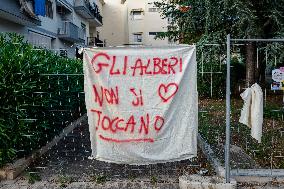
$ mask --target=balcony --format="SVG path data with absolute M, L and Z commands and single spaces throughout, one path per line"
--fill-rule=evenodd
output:
M 84 42 L 85 34 L 85 30 L 82 29 L 77 26 L 71 22 L 69 21 L 65 21 L 61 24 L 63 25 L 59 28 L 58 29 L 58 38 L 60 39 L 74 43 L 75 42 Z
M 1 0 L 0 13 L 0 18 L 22 25 L 27 26 L 40 26 L 41 24 L 41 22 L 38 17 L 34 14 L 33 10 L 32 5 L 30 2 L 26 1 L 21 1 L 21 4 L 18 2 L 14 0 Z
M 96 37 L 89 37 L 88 36 L 87 41 L 88 46 L 91 46 L 104 47 L 104 42 L 98 38 Z
M 56 0 L 56 3 L 57 13 L 63 15 L 71 14 L 72 12 L 72 5 L 70 4 L 65 0 Z
M 74 5 L 75 12 L 81 16 L 86 19 L 90 22 L 90 25 L 95 25 L 93 26 L 99 27 L 103 25 L 102 17 L 99 11 L 98 7 L 94 2 L 93 5 L 88 1 L 86 0 L 75 0 L 75 7 Z

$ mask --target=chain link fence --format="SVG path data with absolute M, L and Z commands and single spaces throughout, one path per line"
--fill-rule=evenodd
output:
M 74 129 L 69 133 L 61 134 L 62 138 L 41 157 L 28 167 L 22 176 L 26 176 L 32 182 L 39 179 L 43 180 L 60 182 L 89 181 L 103 182 L 108 180 L 123 179 L 137 180 L 146 179 L 153 183 L 160 182 L 169 182 L 178 183 L 178 177 L 187 174 L 195 174 L 210 175 L 215 174 L 205 157 L 199 149 L 197 157 L 190 160 L 162 164 L 139 166 L 119 165 L 101 162 L 89 158 L 91 152 L 89 130 L 86 116 L 82 118 L 86 113 L 84 91 L 84 80 L 82 60 L 67 59 L 59 56 L 52 51 L 32 46 L 28 44 L 20 37 L 16 35 L 3 37 L 1 43 L 4 45 L 1 52 L 3 65 L 1 75 L 9 77 L 11 82 L 5 81 L 1 90 L 6 95 L 2 97 L 7 102 L 0 105 L 8 110 L 5 115 L 1 117 L 1 133 L 9 136 L 11 140 L 2 139 L 8 143 L 4 145 L 4 150 L 7 156 L 0 156 L 6 158 L 1 163 L 1 167 L 20 158 L 27 158 L 33 155 L 38 156 L 33 153 L 48 143 L 54 142 L 54 137 L 68 129 L 71 124 Z M 74 121 L 81 117 L 80 121 L 75 123 Z M 15 110 L 15 116 L 11 116 L 13 112 Z

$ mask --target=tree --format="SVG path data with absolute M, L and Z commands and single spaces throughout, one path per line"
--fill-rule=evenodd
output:
M 227 34 L 231 34 L 231 38 L 275 38 L 284 36 L 284 0 L 202 0 L 163 0 L 153 3 L 160 8 L 162 17 L 167 18 L 171 18 L 172 21 L 168 28 L 167 32 L 159 34 L 158 38 L 163 38 L 167 37 L 171 40 L 175 41 L 179 40 L 183 43 L 197 43 L 201 44 L 206 43 L 219 43 L 221 44 L 225 42 Z M 258 82 L 264 83 L 265 65 L 264 61 L 259 62 L 259 66 L 256 66 L 256 47 L 264 47 L 265 44 L 252 42 L 245 45 L 244 55 L 246 62 L 246 81 L 248 85 Z M 284 58 L 282 54 L 281 58 L 282 62 Z M 259 57 L 264 57 L 262 53 Z

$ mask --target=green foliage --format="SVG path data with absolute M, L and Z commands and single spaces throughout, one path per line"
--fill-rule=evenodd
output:
M 198 71 L 198 83 L 197 87 L 198 87 L 199 96 L 204 97 L 224 97 L 225 91 L 225 85 L 226 77 L 224 73 L 225 73 L 226 67 L 223 62 L 223 60 L 220 53 L 220 46 L 213 47 L 209 46 L 204 46 L 200 45 L 197 49 Z
M 130 177 L 128 177 L 131 182 L 135 182 L 134 181 L 136 178 L 136 176 L 132 174 L 130 175 L 128 176 Z
M 248 126 L 238 123 L 240 112 L 242 105 L 242 100 L 232 99 L 231 120 L 231 136 L 232 144 L 239 146 L 246 151 L 246 153 L 252 157 L 263 168 L 270 168 L 272 163 L 273 163 L 273 168 L 280 169 L 284 169 L 284 163 L 282 158 L 274 158 L 279 155 L 279 152 L 283 152 L 284 146 L 284 142 L 283 137 L 281 132 L 283 123 L 282 116 L 283 118 L 283 111 L 275 112 L 274 109 L 279 109 L 279 105 L 267 106 L 264 109 L 264 116 L 263 133 L 260 144 L 255 139 L 251 137 L 251 130 Z M 199 115 L 199 132 L 204 139 L 214 148 L 218 148 L 218 144 L 224 144 L 225 138 L 225 131 L 226 127 L 225 112 L 226 112 L 225 105 L 226 104 L 225 100 L 203 100 L 202 111 Z M 238 166 L 245 166 L 242 168 L 248 168 L 245 161 L 243 164 Z M 216 151 L 216 155 L 220 153 Z M 272 157 L 273 158 L 273 162 L 271 162 Z M 269 96 L 266 98 L 272 98 Z M 221 161 L 223 158 L 221 156 Z
M 169 31 L 160 35 L 160 37 L 168 37 L 174 40 L 183 40 L 183 43 L 198 43 L 196 42 L 223 43 L 225 40 L 225 36 L 230 33 L 233 38 L 269 38 L 279 36 L 283 36 L 284 32 L 284 1 L 266 0 L 253 1 L 231 0 L 174 0 L 170 1 L 166 0 L 156 1 L 155 5 L 161 8 L 161 14 L 164 18 L 169 17 L 173 20 L 168 29 Z M 180 7 L 189 7 L 188 11 L 183 11 Z
M 60 57 L 44 49 L 41 50 L 35 49 L 29 44 L 24 41 L 23 37 L 13 33 L 0 35 L 0 103 L 0 167 L 16 158 L 19 158 L 28 155 L 33 151 L 44 145 L 63 129 L 67 122 L 73 120 L 79 116 L 79 106 L 83 111 L 84 103 L 83 95 L 79 95 L 78 91 L 83 91 L 83 76 L 79 75 L 70 76 L 50 75 L 43 74 L 77 74 L 82 73 L 82 62 L 78 60 L 68 59 Z
M 102 174 L 100 175 L 98 175 L 94 176 L 94 179 L 97 184 L 102 184 L 106 183 L 107 179 L 107 176 Z
M 219 51 L 218 55 L 225 58 L 226 46 L 224 45 L 226 41 L 226 35 L 230 33 L 232 38 L 281 38 L 284 34 L 284 1 L 266 0 L 253 1 L 231 0 L 221 0 L 217 1 L 213 0 L 159 0 L 154 3 L 161 11 L 162 18 L 170 18 L 171 22 L 168 26 L 168 31 L 157 35 L 157 38 L 163 38 L 167 37 L 171 40 L 186 44 L 196 43 L 198 47 L 207 44 L 219 44 Z M 239 78 L 239 72 L 241 72 L 240 76 L 243 76 L 245 65 L 250 66 L 247 70 L 254 73 L 249 73 L 255 77 L 253 82 L 260 82 L 264 83 L 265 76 L 264 71 L 267 64 L 271 71 L 271 63 L 263 61 L 265 56 L 265 51 L 268 52 L 268 60 L 274 60 L 269 57 L 277 57 L 277 62 L 283 65 L 284 59 L 283 51 L 284 45 L 258 43 L 253 45 L 253 49 L 257 47 L 260 49 L 259 54 L 259 67 L 252 70 L 255 63 L 250 58 L 245 58 L 246 64 L 242 61 L 237 61 L 241 64 L 234 65 L 232 72 L 237 71 L 233 74 L 233 88 L 238 86 L 240 80 L 244 85 L 243 78 Z M 202 74 L 201 80 L 199 75 L 199 92 L 205 96 L 211 96 L 212 89 L 216 95 L 224 96 L 224 85 L 225 72 L 223 72 L 223 75 L 213 74 L 214 86 L 207 86 L 213 84 L 207 81 L 212 80 L 211 74 Z M 214 70 L 225 71 L 225 65 L 220 68 L 215 68 L 215 63 L 212 65 L 207 64 L 205 69 Z M 211 52 L 216 53 L 215 47 L 211 46 L 211 50 L 204 51 L 204 56 L 207 57 L 213 56 Z M 240 48 L 240 55 L 243 57 L 249 57 L 249 53 L 245 53 L 246 46 Z M 256 58 L 252 50 L 251 53 L 256 63 Z M 198 61 L 199 65 L 202 57 L 198 57 Z M 214 62 L 210 58 L 208 62 Z M 241 70 L 235 70 L 239 68 Z
M 202 45 L 197 48 L 198 72 L 198 83 L 197 87 L 198 87 L 199 96 L 203 98 L 211 97 L 218 98 L 224 98 L 226 90 L 226 65 L 225 58 L 221 51 L 221 46 L 214 47 L 210 46 L 202 46 Z M 235 56 L 231 61 L 231 84 L 232 94 L 239 94 L 239 82 L 245 79 L 245 67 L 243 61 L 239 58 Z
M 34 173 L 30 172 L 27 174 L 28 179 L 28 183 L 33 184 L 37 181 L 41 181 L 41 178 L 39 174 L 38 173 Z
M 73 178 L 69 176 L 62 175 L 61 174 L 58 178 L 57 182 L 59 182 L 61 188 L 64 188 L 68 186 L 68 184 L 72 183 L 73 182 Z
M 151 175 L 151 180 L 150 181 L 152 185 L 156 185 L 158 181 L 157 177 L 153 175 L 152 177 Z

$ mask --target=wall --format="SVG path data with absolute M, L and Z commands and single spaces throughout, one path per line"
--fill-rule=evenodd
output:
M 152 3 L 155 1 L 153 0 L 139 0 L 139 4 L 136 0 L 127 0 L 126 2 L 128 9 L 128 15 L 129 35 L 129 39 L 130 43 L 133 43 L 133 33 L 139 32 L 143 32 L 143 36 L 142 43 L 144 45 L 151 46 L 168 45 L 168 39 L 160 40 L 161 39 L 154 40 L 155 36 L 151 35 L 149 35 L 149 32 L 162 32 L 167 31 L 167 19 L 162 19 L 159 12 L 149 12 L 149 8 L 155 7 L 154 6 L 154 5 L 148 3 Z M 132 9 L 139 9 L 142 8 L 144 12 L 143 19 L 141 20 L 132 20 L 130 15 Z
M 155 36 L 151 35 L 149 35 L 149 32 L 165 32 L 167 31 L 168 21 L 167 19 L 162 19 L 160 13 L 158 12 L 149 12 L 149 8 L 153 8 L 155 6 L 152 4 L 147 4 L 155 1 L 151 0 L 146 0 L 145 7 L 145 16 L 144 20 L 145 26 L 144 24 L 145 30 L 144 28 L 145 36 L 145 44 L 148 45 L 158 46 L 161 45 L 169 45 L 168 40 L 167 38 L 163 40 L 159 39 L 155 40 Z
M 128 28 L 127 19 L 127 8 L 125 5 L 121 4 L 121 0 L 105 0 L 105 4 L 103 7 L 103 21 L 104 23 L 103 27 L 98 29 L 100 31 L 102 39 L 106 39 L 106 45 L 109 46 L 119 46 L 128 43 L 128 33 L 127 26 Z
M 135 44 L 134 40 L 133 33 L 138 33 L 142 32 L 142 42 L 141 44 L 145 45 L 145 8 L 146 0 L 139 0 L 138 2 L 134 0 L 128 0 L 126 1 L 127 11 L 128 31 L 129 35 L 128 36 L 129 40 L 129 44 Z M 141 20 L 132 20 L 131 14 L 131 10 L 133 10 L 134 9 L 143 9 L 144 11 L 144 13 Z
M 24 33 L 22 34 L 26 33 L 27 29 L 25 26 L 11 22 L 12 21 L 5 20 L 0 18 L 0 32 L 9 32 Z
M 93 25 L 90 25 L 90 37 L 97 37 L 97 32 L 99 32 L 100 34 L 100 39 L 103 40 L 101 37 L 101 33 L 102 33 L 101 30 L 102 27 L 97 27 Z M 103 16 L 103 22 L 104 22 L 103 7 L 103 6 L 100 0 L 90 0 L 90 2 L 95 2 L 97 5 L 99 9 L 101 16 Z
M 128 0 L 123 4 L 121 4 L 121 0 L 105 0 L 105 4 L 103 7 L 104 20 L 104 24 L 102 28 L 102 37 L 107 40 L 107 46 L 117 46 L 125 44 L 131 44 L 154 45 L 158 46 L 161 45 L 168 45 L 168 40 L 155 40 L 154 37 L 156 36 L 150 36 L 148 32 L 158 32 L 167 31 L 167 19 L 161 19 L 159 12 L 148 12 L 149 7 L 153 7 L 147 3 L 155 1 L 153 0 Z M 142 20 L 132 20 L 131 13 L 133 9 L 144 9 L 144 14 Z M 141 33 L 143 34 L 142 39 L 142 43 L 134 43 L 133 33 Z
M 64 49 L 68 50 L 68 54 L 71 58 L 75 56 L 75 49 L 77 45 L 86 45 L 83 43 L 74 43 L 59 39 L 57 36 L 58 28 L 62 28 L 64 19 L 70 21 L 74 24 L 81 28 L 81 23 L 84 23 L 86 26 L 86 32 L 85 41 L 87 41 L 87 37 L 89 37 L 89 33 L 94 31 L 89 31 L 89 22 L 77 14 L 73 8 L 72 13 L 67 14 L 63 16 L 57 12 L 56 0 L 51 0 L 53 8 L 53 19 L 45 16 L 38 16 L 41 21 L 41 26 L 33 26 L 29 27 L 6 20 L 0 18 L 0 32 L 15 32 L 25 36 L 31 42 L 37 46 L 42 46 L 47 48 L 51 48 L 57 51 L 60 49 Z M 98 0 L 91 0 L 91 2 L 95 2 L 100 8 L 102 11 L 102 3 Z M 74 5 L 74 0 L 64 0 L 69 3 L 71 9 Z M 8 7 L 10 1 L 5 0 L 5 5 L 6 3 Z M 21 8 L 17 5 L 17 9 Z M 96 31 L 96 28 L 92 29 Z
M 58 14 L 56 7 L 56 1 L 54 0 L 52 1 L 53 7 L 53 18 L 46 17 L 40 16 L 39 17 L 41 21 L 41 25 L 39 28 L 46 30 L 53 33 L 57 34 L 58 30 L 58 28 L 62 28 L 63 22 L 64 21 L 70 21 L 74 24 L 80 28 L 81 28 L 81 22 L 85 24 L 86 26 L 86 33 L 85 40 L 86 42 L 88 35 L 89 37 L 89 24 L 87 20 L 81 17 L 73 10 L 71 11 L 73 12 L 65 15 Z M 52 40 L 52 47 L 55 51 L 59 51 L 59 49 L 66 49 L 69 57 L 74 57 L 75 55 L 75 50 L 77 45 L 85 45 L 81 43 L 74 43 L 59 39 L 60 38 L 56 38 Z M 74 2 L 69 0 L 68 2 L 73 6 L 74 6 Z

